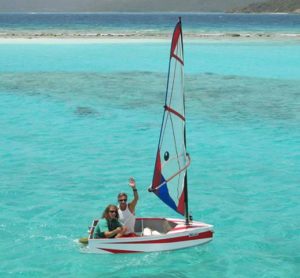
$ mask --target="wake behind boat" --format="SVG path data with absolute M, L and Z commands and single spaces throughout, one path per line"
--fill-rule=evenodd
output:
M 88 247 L 92 252 L 101 253 L 123 253 L 146 252 L 174 250 L 198 245 L 211 241 L 213 236 L 213 226 L 205 223 L 194 221 L 191 218 L 188 207 L 188 184 L 187 169 L 190 164 L 190 158 L 186 149 L 186 128 L 184 86 L 184 76 L 183 72 L 184 66 L 183 43 L 181 21 L 180 18 L 174 30 L 171 45 L 167 86 L 163 117 L 155 163 L 153 179 L 149 191 L 154 193 L 168 206 L 185 217 L 185 219 L 163 218 L 140 218 L 136 219 L 135 228 L 136 237 L 106 238 L 94 239 L 93 236 L 98 220 L 94 220 L 89 230 L 89 236 L 87 240 Z

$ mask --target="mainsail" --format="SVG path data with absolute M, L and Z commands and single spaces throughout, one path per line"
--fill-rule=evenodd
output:
M 156 194 L 161 200 L 178 213 L 185 215 L 188 223 L 187 190 L 187 168 L 190 164 L 190 160 L 186 150 L 185 112 L 183 72 L 184 68 L 183 43 L 181 22 L 180 18 L 174 30 L 171 46 L 167 87 L 165 101 L 163 118 L 158 147 L 152 184 L 149 190 Z

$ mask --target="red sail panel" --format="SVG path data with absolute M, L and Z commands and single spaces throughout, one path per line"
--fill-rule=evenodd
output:
M 161 165 L 160 152 L 158 148 L 156 159 L 154 174 L 153 179 L 152 185 L 153 189 L 154 189 L 160 185 L 161 183 L 162 178 L 161 173 Z
M 176 26 L 174 31 L 173 36 L 171 47 L 171 57 L 173 57 L 183 65 L 184 65 L 183 58 L 178 55 L 177 54 L 176 48 L 178 47 L 178 43 L 181 42 L 182 31 L 181 26 L 181 22 L 178 22 Z

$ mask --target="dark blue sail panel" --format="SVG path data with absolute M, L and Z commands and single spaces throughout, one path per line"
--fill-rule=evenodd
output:
M 168 190 L 167 183 L 164 184 L 164 185 L 159 188 L 159 189 L 155 191 L 155 194 L 164 202 L 170 207 L 174 210 L 177 211 L 177 206 L 173 199 L 171 198 Z M 162 182 L 166 181 L 163 178 Z

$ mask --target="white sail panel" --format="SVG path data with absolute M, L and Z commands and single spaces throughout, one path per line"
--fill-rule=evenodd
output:
M 184 82 L 183 84 L 184 67 L 184 63 L 182 37 L 181 22 L 179 21 L 175 28 L 173 35 L 171 47 L 168 79 L 164 110 L 164 114 L 156 160 L 155 168 L 152 185 L 152 189 L 158 197 L 174 210 L 181 214 L 185 214 L 185 180 L 186 170 L 189 165 L 189 159 L 186 152 L 185 127 Z

